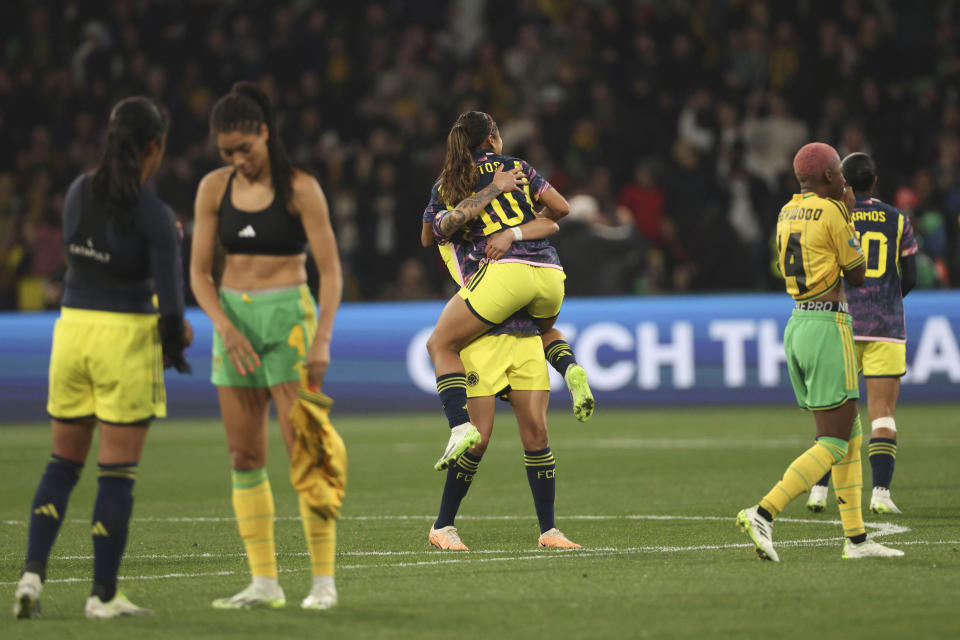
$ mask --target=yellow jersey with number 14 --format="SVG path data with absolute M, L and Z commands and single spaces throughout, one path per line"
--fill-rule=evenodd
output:
M 793 194 L 792 199 L 780 211 L 777 226 L 778 265 L 785 282 L 787 291 L 797 301 L 813 300 L 822 296 L 836 287 L 840 281 L 841 272 L 854 268 L 864 262 L 865 258 L 856 235 L 850 214 L 842 202 L 829 198 L 822 198 L 814 193 Z

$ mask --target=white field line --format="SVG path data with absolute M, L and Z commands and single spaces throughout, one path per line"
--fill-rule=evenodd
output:
M 645 520 L 720 521 L 734 521 L 733 516 L 695 516 L 673 515 L 623 514 L 619 515 L 563 515 L 560 520 L 589 521 L 622 520 Z M 169 523 L 235 523 L 235 517 L 147 517 L 134 518 L 134 524 L 142 522 Z M 429 521 L 435 519 L 436 515 L 378 515 L 374 516 L 341 516 L 340 521 Z M 491 521 L 504 521 L 531 520 L 533 515 L 512 515 L 484 516 L 458 515 L 458 520 Z M 788 522 L 818 524 L 840 524 L 840 520 L 805 519 L 782 517 L 777 522 Z M 886 532 L 889 527 L 896 529 L 901 526 L 890 523 L 865 523 L 866 527 L 884 531 L 884 535 L 910 530 L 904 527 L 900 530 Z M 3 520 L 0 524 L 12 526 L 27 526 L 27 520 Z M 275 521 L 300 521 L 300 516 L 276 516 Z M 72 519 L 65 521 L 71 523 L 90 523 L 85 519 Z
M 536 560 L 550 560 L 573 557 L 584 558 L 636 555 L 644 553 L 668 553 L 749 548 L 754 545 L 748 543 L 734 543 L 721 545 L 698 545 L 682 547 L 641 547 L 586 549 L 562 551 L 511 551 L 503 550 L 480 552 L 489 554 L 504 553 L 515 554 L 501 557 L 477 557 L 478 552 L 450 553 L 451 557 L 440 560 L 411 561 L 380 564 L 337 564 L 337 570 L 379 569 L 433 566 L 449 564 L 501 562 Z M 247 575 L 247 570 L 189 573 L 181 572 L 157 575 L 135 576 L 121 576 L 124 581 L 214 577 L 238 575 Z M 838 540 L 833 538 L 781 541 L 776 544 L 781 547 L 813 547 L 837 545 Z M 900 541 L 895 544 L 903 546 L 959 545 L 960 540 L 942 540 L 938 541 Z M 70 583 L 89 582 L 89 577 L 75 578 L 49 578 L 46 583 Z M 299 569 L 278 569 L 278 573 L 305 573 L 310 570 L 306 567 Z M 424 552 L 408 552 L 412 554 L 422 553 L 435 554 L 443 552 L 433 550 Z M 17 581 L 5 581 L 1 585 L 16 585 Z
M 633 555 L 651 553 L 670 553 L 750 548 L 750 543 L 730 543 L 715 545 L 612 547 L 547 552 L 536 550 L 483 550 L 452 554 L 443 559 L 368 564 L 337 564 L 339 570 L 382 569 L 469 563 L 503 562 L 533 560 L 548 560 L 573 557 L 586 558 Z M 646 520 L 731 521 L 730 517 L 712 516 L 682 516 L 633 514 L 619 516 L 585 515 L 564 517 L 573 520 Z M 123 576 L 123 580 L 148 580 L 246 575 L 246 570 L 191 573 L 181 572 L 157 575 L 137 576 Z M 223 554 L 199 553 L 195 554 L 130 554 L 127 559 L 184 560 L 210 558 L 233 558 L 244 557 L 241 553 Z M 433 555 L 440 553 L 435 550 L 411 550 L 404 551 L 340 552 L 339 557 L 379 557 Z M 823 546 L 838 544 L 841 536 L 777 541 L 780 547 Z M 867 527 L 874 530 L 873 537 L 909 532 L 910 528 L 892 523 L 864 523 Z M 402 520 L 423 519 L 431 516 L 357 516 L 352 519 Z M 781 518 L 780 522 L 786 522 L 839 525 L 839 520 L 825 520 Z M 957 545 L 960 541 L 901 541 L 898 545 Z M 153 521 L 198 521 L 203 522 L 232 520 L 232 518 L 157 518 Z M 473 520 L 511 520 L 525 518 L 529 516 L 473 516 Z M 90 577 L 77 578 L 52 578 L 47 582 L 56 583 L 88 582 Z M 93 556 L 58 556 L 59 560 L 90 560 Z M 296 573 L 308 571 L 304 569 L 280 569 L 280 573 Z M 282 556 L 306 556 L 306 553 L 293 553 Z M 14 580 L 0 585 L 15 585 Z
M 687 439 L 665 438 L 597 438 L 585 439 L 581 438 L 563 439 L 562 443 L 563 447 L 583 449 L 639 449 L 662 450 L 693 450 L 702 449 L 725 450 L 764 450 L 788 448 L 809 445 L 810 441 L 809 437 L 790 436 L 762 440 L 742 438 L 695 438 Z M 940 448 L 960 445 L 960 439 L 954 438 L 939 439 L 919 437 L 910 439 L 910 446 Z M 432 449 L 432 444 L 408 442 L 396 442 L 387 447 L 394 452 L 403 453 Z M 516 450 L 516 443 L 501 440 L 490 445 L 493 450 Z M 351 450 L 382 449 L 383 445 L 372 443 L 351 443 Z

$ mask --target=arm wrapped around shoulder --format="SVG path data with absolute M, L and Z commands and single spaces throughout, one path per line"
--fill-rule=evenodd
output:
M 185 357 L 184 351 L 192 343 L 193 335 L 192 327 L 181 314 L 168 314 L 160 317 L 158 323 L 158 327 L 164 362 L 164 368 L 174 367 L 180 373 L 192 373 L 192 369 Z

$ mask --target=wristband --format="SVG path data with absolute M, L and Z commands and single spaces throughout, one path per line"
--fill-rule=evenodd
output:
M 516 241 L 519 241 L 523 239 L 523 235 L 522 230 L 516 227 L 512 227 L 511 230 L 513 232 Z

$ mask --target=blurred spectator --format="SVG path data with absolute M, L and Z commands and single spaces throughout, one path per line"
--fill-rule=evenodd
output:
M 563 255 L 573 291 L 607 294 L 718 288 L 780 288 L 769 275 L 771 229 L 780 206 L 797 188 L 790 161 L 796 149 L 810 140 L 825 141 L 846 152 L 869 149 L 883 175 L 877 196 L 888 201 L 902 187 L 913 189 L 916 227 L 934 287 L 960 279 L 960 56 L 957 3 L 898 3 L 849 0 L 829 6 L 822 3 L 716 2 L 640 3 L 464 0 L 443 4 L 374 0 L 337 4 L 287 0 L 267 3 L 194 1 L 95 3 L 48 0 L 5 4 L 0 70 L 0 306 L 15 306 L 23 283 L 41 281 L 40 307 L 56 298 L 55 231 L 59 202 L 73 175 L 92 165 L 110 103 L 135 92 L 156 95 L 173 113 L 165 164 L 156 182 L 189 233 L 197 179 L 222 161 L 207 132 L 212 99 L 238 80 L 258 80 L 276 102 L 281 133 L 297 163 L 318 176 L 330 202 L 344 267 L 347 300 L 432 295 L 450 280 L 432 259 L 418 267 L 417 220 L 443 160 L 446 129 L 460 111 L 480 108 L 499 121 L 507 153 L 525 158 L 561 191 L 591 198 L 597 211 L 562 222 L 558 242 L 608 249 L 624 264 L 604 260 L 602 283 L 588 266 L 579 274 L 578 255 Z

